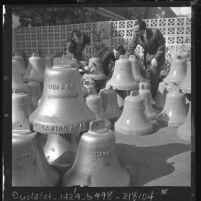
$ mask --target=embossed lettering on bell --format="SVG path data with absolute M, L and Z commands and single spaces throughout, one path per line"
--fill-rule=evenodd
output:
M 38 108 L 31 114 L 29 119 L 33 127 L 33 130 L 43 133 L 50 134 L 60 134 L 75 133 L 87 130 L 88 124 L 91 120 L 95 119 L 95 115 L 93 113 L 87 106 L 84 99 L 80 84 L 80 77 L 78 69 L 74 68 L 66 68 L 64 67 L 56 68 L 46 68 L 45 74 L 44 85 L 43 93 Z

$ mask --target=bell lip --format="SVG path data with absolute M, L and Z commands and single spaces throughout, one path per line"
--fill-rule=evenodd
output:
M 114 90 L 124 90 L 122 91 L 127 90 L 127 91 L 134 90 L 138 90 L 139 88 L 139 86 L 137 82 L 135 84 L 129 85 L 123 85 L 125 86 L 121 85 L 110 84 Z
M 12 136 L 26 136 L 24 137 L 29 136 L 31 136 L 29 137 L 36 135 L 37 133 L 37 132 L 29 130 L 18 130 L 12 129 Z

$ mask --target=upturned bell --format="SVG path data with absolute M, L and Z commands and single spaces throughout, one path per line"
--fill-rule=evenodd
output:
M 140 69 L 140 66 L 139 61 L 136 56 L 137 55 L 129 55 L 129 59 L 132 63 L 132 70 L 134 78 L 137 82 L 143 82 L 147 80 L 142 76 Z
M 107 83 L 107 88 L 111 86 L 115 90 L 123 90 L 127 91 L 132 90 L 138 90 L 139 88 L 138 84 L 133 75 L 132 70 L 132 62 L 124 55 L 120 55 L 120 57 L 119 59 L 115 61 L 115 64 L 114 71 L 111 78 L 110 79 Z
M 26 83 L 24 83 L 20 74 L 20 65 L 18 61 L 16 60 L 12 60 L 12 91 L 15 93 L 27 93 L 29 92 L 28 85 L 27 87 Z
M 143 82 L 141 82 L 140 85 L 139 95 L 140 95 L 144 98 L 145 108 L 145 112 L 147 117 L 150 121 L 155 120 L 156 114 L 157 116 L 157 111 L 153 108 L 152 104 L 153 98 L 152 100 L 151 90 L 150 92 L 151 87 L 149 83 Z
M 21 134 L 21 133 L 14 131 L 13 130 L 12 137 L 12 186 L 34 187 L 45 186 L 43 187 L 52 186 L 56 186 L 57 183 L 59 179 L 59 175 L 57 171 L 50 167 L 45 158 L 40 141 L 40 138 L 38 134 L 33 132 Z
M 187 108 L 185 96 L 184 94 L 180 92 L 178 86 L 175 86 L 168 93 L 166 97 L 165 105 L 162 111 L 158 114 L 156 118 L 159 123 L 166 126 L 171 127 L 178 127 L 185 121 L 187 113 Z
M 74 68 L 46 68 L 45 75 L 44 83 L 44 87 L 40 103 L 34 112 L 30 115 L 29 119 L 33 127 L 33 130 L 41 133 L 52 134 L 62 134 L 75 133 L 79 132 L 86 131 L 88 127 L 88 123 L 96 117 L 87 106 L 84 99 L 83 95 L 81 91 L 80 82 L 80 75 L 78 69 Z
M 187 68 L 186 70 L 186 64 L 185 60 L 182 59 L 177 57 L 178 58 L 173 58 L 172 62 L 171 63 L 170 72 L 168 74 L 166 78 L 164 78 L 164 81 L 168 83 L 171 82 L 178 84 L 180 84 L 183 80 L 185 77 Z
M 142 96 L 140 96 L 138 91 L 131 91 L 131 94 L 125 98 L 125 102 L 124 106 L 123 111 L 120 117 L 115 123 L 115 131 L 117 131 L 119 133 L 129 135 L 144 135 L 151 134 L 154 130 L 153 131 L 153 126 L 148 119 L 145 113 L 145 107 L 144 100 Z
M 83 134 L 81 137 L 75 161 L 71 169 L 66 172 L 63 177 L 63 186 L 72 186 L 76 185 L 94 187 L 100 187 L 129 186 L 131 181 L 130 177 L 127 171 L 121 167 L 116 154 L 115 136 L 113 132 L 105 127 L 103 120 L 97 120 L 90 123 L 89 131 Z

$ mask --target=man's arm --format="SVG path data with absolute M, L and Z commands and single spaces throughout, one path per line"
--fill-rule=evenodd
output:
M 138 38 L 136 34 L 134 33 L 132 42 L 130 44 L 128 47 L 128 48 L 125 54 L 126 55 L 128 56 L 132 54 L 135 54 L 135 49 L 138 44 Z
M 154 57 L 154 58 L 158 61 L 161 56 L 161 55 L 165 54 L 165 39 L 160 31 L 157 29 L 156 34 L 157 32 L 158 49 Z

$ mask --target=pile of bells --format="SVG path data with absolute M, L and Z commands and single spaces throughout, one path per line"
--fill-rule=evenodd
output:
M 141 75 L 139 63 L 134 54 L 128 58 L 122 54 L 117 61 L 116 59 L 113 75 L 104 88 L 103 82 L 107 79 L 103 72 L 101 59 L 93 57 L 89 60 L 89 65 L 84 61 L 78 61 L 70 55 L 54 58 L 50 56 L 42 58 L 34 54 L 29 58 L 28 68 L 24 68 L 24 63 L 22 57 L 18 55 L 13 56 L 12 63 L 12 164 L 12 186 L 72 186 L 76 185 L 96 187 L 101 186 L 129 186 L 131 182 L 131 178 L 127 171 L 119 163 L 116 151 L 115 136 L 115 132 L 128 135 L 146 135 L 154 132 L 153 122 L 156 121 L 167 126 L 174 127 L 178 127 L 178 135 L 183 138 L 189 140 L 191 132 L 188 130 L 191 116 L 191 107 L 189 102 L 189 109 L 187 110 L 185 95 L 179 90 L 179 86 L 184 93 L 190 94 L 190 66 L 185 74 L 185 78 L 176 85 L 172 80 L 176 73 L 169 74 L 160 86 L 156 101 L 152 99 L 151 92 L 151 87 L 149 82 Z M 185 64 L 186 62 L 176 59 L 172 69 L 174 70 Z M 157 108 L 164 104 L 163 110 L 159 112 Z M 80 63 L 86 73 L 80 70 Z M 169 90 L 166 96 L 164 90 Z

